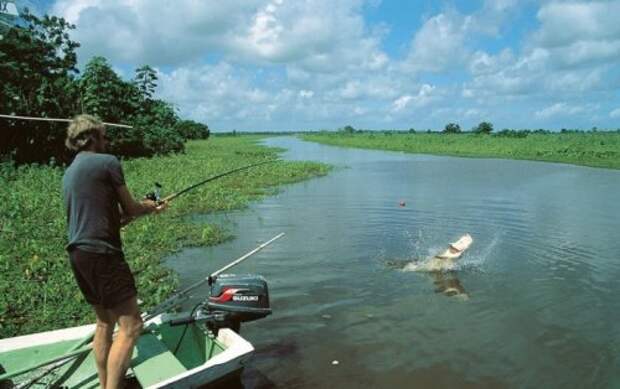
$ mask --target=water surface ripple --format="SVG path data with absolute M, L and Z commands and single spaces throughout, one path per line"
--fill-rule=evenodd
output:
M 323 161 L 337 166 L 329 176 L 285 187 L 282 192 L 242 211 L 203 216 L 227 225 L 237 239 L 216 247 L 187 249 L 167 261 L 181 276 L 182 284 L 189 284 L 282 231 L 286 236 L 235 270 L 262 274 L 268 279 L 274 315 L 243 327 L 242 334 L 255 345 L 257 353 L 238 386 L 249 388 L 393 388 L 397 387 L 470 388 L 620 388 L 620 301 L 620 248 L 620 171 L 539 162 L 441 157 L 329 147 L 284 137 L 268 139 L 265 144 L 286 148 L 285 159 Z M 393 265 L 430 256 L 466 231 L 474 237 L 474 243 L 455 271 L 441 275 L 403 271 Z M 441 292 L 451 287 L 463 292 L 454 297 Z

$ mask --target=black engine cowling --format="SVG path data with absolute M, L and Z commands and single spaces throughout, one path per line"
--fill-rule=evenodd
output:
M 241 322 L 247 322 L 263 318 L 272 313 L 270 306 L 267 282 L 262 276 L 250 274 L 239 275 L 231 274 L 225 274 L 217 277 L 211 284 L 211 291 L 206 306 L 207 311 L 214 313 L 221 312 L 225 314 L 234 329 L 238 330 L 238 327 Z
M 194 314 L 170 321 L 172 326 L 187 324 L 196 320 L 205 321 L 206 325 L 217 334 L 218 328 L 230 328 L 239 333 L 241 323 L 264 318 L 272 312 L 270 307 L 268 289 L 266 280 L 261 275 L 246 274 L 242 275 L 224 274 L 210 280 L 210 295 L 206 301 L 202 303 L 199 310 Z

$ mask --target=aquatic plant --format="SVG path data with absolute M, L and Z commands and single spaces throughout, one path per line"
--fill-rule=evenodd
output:
M 62 167 L 27 165 L 16 167 L 4 163 L 0 168 L 0 244 L 0 338 L 92 322 L 94 318 L 90 308 L 84 301 L 73 279 L 64 247 L 66 243 L 66 218 L 62 203 L 61 189 Z M 247 170 L 212 182 L 176 199 L 164 214 L 139 219 L 123 229 L 123 236 L 126 258 L 136 276 L 140 299 L 144 301 L 143 309 L 147 309 L 161 301 L 173 291 L 176 285 L 176 275 L 160 262 L 166 255 L 188 246 L 214 245 L 231 237 L 221 226 L 198 221 L 190 215 L 243 208 L 250 202 L 277 191 L 279 185 L 295 182 L 326 173 L 329 169 L 326 165 L 308 162 L 287 162 L 281 161 Z M 213 175 L 238 167 L 277 157 L 278 149 L 258 145 L 259 136 L 221 137 L 213 136 L 207 141 L 194 141 L 187 143 L 186 153 L 159 157 L 129 160 L 123 162 L 127 184 L 135 197 L 141 197 L 151 190 L 155 180 L 163 185 L 164 195 L 172 193 Z
M 342 146 L 400 151 L 416 153 L 470 157 L 478 157 L 535 160 L 566 163 L 587 166 L 620 169 L 620 132 L 568 132 L 554 133 L 537 130 L 533 132 L 504 130 L 494 135 L 470 133 L 453 134 L 431 133 L 397 133 L 390 137 L 376 136 L 366 133 L 345 135 L 337 133 L 304 134 L 302 139 L 327 144 Z

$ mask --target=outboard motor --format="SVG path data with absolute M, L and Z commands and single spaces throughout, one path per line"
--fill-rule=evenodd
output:
M 239 332 L 241 322 L 248 322 L 263 318 L 272 313 L 270 306 L 267 282 L 262 276 L 250 274 L 239 275 L 229 274 L 220 275 L 211 282 L 211 291 L 206 303 L 206 310 L 213 314 L 223 314 L 229 327 L 237 332 Z
M 216 334 L 220 328 L 229 328 L 239 333 L 241 323 L 257 320 L 265 317 L 271 313 L 267 283 L 263 276 L 250 274 L 237 275 L 231 274 L 222 274 L 209 280 L 210 288 L 210 296 L 199 307 L 195 314 L 171 321 L 171 326 L 186 324 L 196 321 L 204 321 L 209 329 Z

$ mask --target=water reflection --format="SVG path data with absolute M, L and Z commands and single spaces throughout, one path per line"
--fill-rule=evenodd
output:
M 455 271 L 451 271 L 449 272 L 432 272 L 428 273 L 433 280 L 433 282 L 436 287 L 435 292 L 443 294 L 449 297 L 456 297 L 463 300 L 469 300 L 469 296 L 465 290 Z

